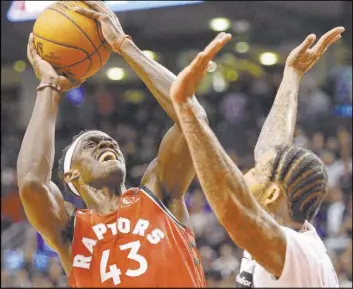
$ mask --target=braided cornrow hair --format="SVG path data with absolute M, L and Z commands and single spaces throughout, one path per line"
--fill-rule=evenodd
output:
M 327 190 L 327 172 L 325 166 L 318 156 L 309 150 L 293 146 L 283 145 L 275 147 L 277 154 L 272 168 L 271 181 L 277 182 L 283 185 L 286 191 L 288 197 L 290 214 L 293 220 L 300 223 L 304 223 L 305 220 L 310 221 L 316 214 L 319 209 Z

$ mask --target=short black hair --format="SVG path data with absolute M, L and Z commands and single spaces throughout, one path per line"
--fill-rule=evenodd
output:
M 78 138 L 82 135 L 90 131 L 94 131 L 92 130 L 81 130 L 77 135 L 73 136 L 72 140 L 62 151 L 62 155 L 58 162 L 58 176 L 59 178 L 63 183 L 65 191 L 72 191 L 68 189 L 66 184 L 64 180 L 64 162 L 66 154 L 68 150 L 75 141 Z
M 284 186 L 288 197 L 288 208 L 293 221 L 304 223 L 305 220 L 309 221 L 316 215 L 327 192 L 327 183 L 328 179 L 326 167 L 319 157 L 311 151 L 299 147 L 284 145 L 276 146 L 276 152 L 277 154 L 273 164 L 271 177 L 270 180 L 277 182 Z

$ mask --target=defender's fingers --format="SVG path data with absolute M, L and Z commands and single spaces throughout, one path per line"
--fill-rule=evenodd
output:
M 314 43 L 316 39 L 316 35 L 314 34 L 310 34 L 310 35 L 306 37 L 306 38 L 297 48 L 299 53 L 305 52 L 306 50 L 310 48 L 310 46 Z
M 214 57 L 224 46 L 227 42 L 231 40 L 232 36 L 229 34 L 224 33 L 220 33 L 215 39 L 210 42 L 202 52 L 197 55 L 190 65 L 193 69 L 202 69 L 202 70 L 206 69 L 209 63 Z
M 312 48 L 313 50 L 314 51 L 320 55 L 328 46 L 328 42 L 329 44 L 333 38 L 334 39 L 344 31 L 344 27 L 337 27 L 333 29 L 323 35 L 319 40 L 316 45 Z
M 218 34 L 216 38 L 204 49 L 205 54 L 212 59 L 225 45 L 228 41 L 229 42 L 232 38 L 231 34 L 222 32 L 224 33 L 222 33 Z
M 322 54 L 335 42 L 341 38 L 341 35 L 339 35 L 334 38 L 330 40 L 330 41 L 326 46 L 326 47 L 322 52 Z

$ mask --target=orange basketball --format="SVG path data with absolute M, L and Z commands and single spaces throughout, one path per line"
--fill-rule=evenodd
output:
M 107 61 L 110 54 L 108 50 L 104 47 L 105 41 L 102 35 L 98 22 L 76 12 L 71 9 L 77 5 L 88 9 L 87 5 L 79 1 L 57 1 L 42 12 L 37 19 L 34 25 L 33 31 L 35 47 L 42 58 L 50 63 L 56 70 L 60 74 L 68 76 L 74 79 L 85 79 L 93 75 L 102 68 Z

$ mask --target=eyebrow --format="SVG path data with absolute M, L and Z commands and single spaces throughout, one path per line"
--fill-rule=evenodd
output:
M 116 143 L 116 141 L 112 138 L 108 136 L 107 138 L 107 136 L 97 135 L 93 135 L 89 136 L 87 138 L 83 139 L 81 144 L 83 144 L 89 141 L 93 141 L 97 143 L 98 142 L 102 140 L 104 140 L 114 142 Z

